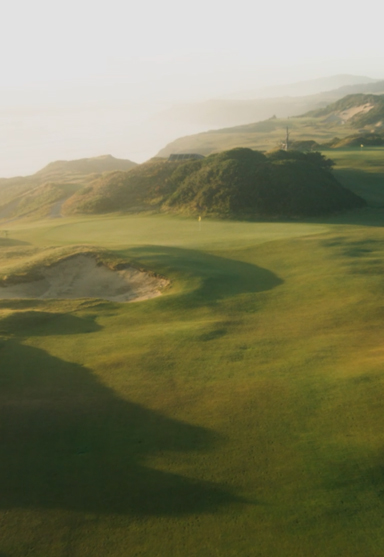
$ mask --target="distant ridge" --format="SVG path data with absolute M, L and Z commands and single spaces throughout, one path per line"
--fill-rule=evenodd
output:
M 96 157 L 73 160 L 60 160 L 49 163 L 46 167 L 37 172 L 34 176 L 43 176 L 48 179 L 59 175 L 60 176 L 70 174 L 84 174 L 99 173 L 118 170 L 127 171 L 137 165 L 133 162 L 127 159 L 118 159 L 109 154 Z
M 265 120 L 273 116 L 280 118 L 285 118 L 299 115 L 312 110 L 324 107 L 328 104 L 350 94 L 363 93 L 372 93 L 377 94 L 384 93 L 384 81 L 374 83 L 350 85 L 314 94 L 302 96 L 288 96 L 240 99 L 213 99 L 202 102 L 182 104 L 178 104 L 154 117 L 155 122 L 166 124 L 170 122 L 185 122 L 187 128 L 192 123 L 201 125 L 201 129 L 211 129 L 241 125 Z
M 253 149 L 269 150 L 280 147 L 284 139 L 286 127 L 290 128 L 292 141 L 301 142 L 312 142 L 312 145 L 330 143 L 335 137 L 339 141 L 348 136 L 356 135 L 357 129 L 360 134 L 384 134 L 384 94 L 379 95 L 370 93 L 358 93 L 348 95 L 331 103 L 289 118 L 271 118 L 249 124 L 222 128 L 179 138 L 166 146 L 158 153 L 158 157 L 167 157 L 171 153 L 196 152 L 206 156 L 212 153 L 238 147 L 249 147 Z M 384 81 L 375 85 L 381 89 L 384 85 Z M 368 138 L 367 144 L 371 143 Z
M 352 94 L 380 94 L 384 93 L 384 80 L 374 82 L 365 84 L 360 84 L 345 86 L 339 88 L 335 90 L 326 91 L 321 94 L 326 98 L 329 94 L 329 97 L 333 99 L 336 93 L 341 99 L 345 96 Z
M 290 83 L 278 85 L 262 87 L 254 90 L 231 94 L 231 98 L 235 99 L 266 98 L 271 98 L 289 96 L 293 97 L 314 95 L 322 93 L 349 87 L 368 87 L 375 84 L 378 80 L 365 76 L 359 76 L 348 74 L 338 74 L 336 75 Z

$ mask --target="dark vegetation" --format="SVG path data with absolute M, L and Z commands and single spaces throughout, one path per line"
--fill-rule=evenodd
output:
M 294 141 L 290 141 L 290 147 L 295 150 L 304 151 L 310 151 L 319 150 L 320 145 L 314 140 L 298 140 Z
M 234 150 L 211 156 L 202 164 L 200 169 L 188 176 L 166 203 L 170 206 L 186 206 L 199 211 L 231 215 L 243 215 L 249 217 L 278 217 L 283 216 L 294 217 L 318 215 L 363 206 L 365 202 L 341 186 L 330 172 L 332 163 L 319 153 L 303 153 L 296 151 L 277 151 L 267 155 L 248 149 L 236 149 Z
M 244 148 L 239 148 L 208 156 L 206 159 L 183 163 L 171 163 L 164 161 L 156 161 L 143 164 L 127 173 L 118 172 L 103 177 L 90 187 L 75 194 L 66 204 L 66 209 L 74 212 L 101 213 L 157 208 L 162 210 L 240 218 L 315 216 L 365 206 L 364 200 L 343 187 L 331 173 L 332 162 L 316 152 L 304 153 L 297 151 L 277 151 L 267 154 Z

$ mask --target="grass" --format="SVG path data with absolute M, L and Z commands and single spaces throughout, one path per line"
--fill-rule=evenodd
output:
M 356 129 L 348 123 L 344 125 L 336 124 L 328 124 L 319 119 L 307 117 L 293 117 L 285 119 L 274 119 L 252 124 L 220 129 L 192 135 L 176 139 L 159 152 L 158 156 L 167 157 L 172 153 L 183 152 L 196 152 L 206 155 L 239 147 L 246 147 L 257 150 L 270 150 L 280 148 L 285 139 L 287 126 L 289 128 L 291 141 L 297 141 L 314 140 L 320 144 L 331 140 L 335 137 L 343 137 L 356 133 Z
M 128 170 L 134 167 L 136 163 L 106 155 L 106 156 L 68 161 L 57 161 L 49 164 L 38 172 L 31 176 L 10 178 L 0 178 L 0 219 L 30 218 L 35 220 L 49 216 L 56 216 L 57 206 L 63 204 L 67 199 L 86 186 L 91 184 L 105 173 L 120 170 Z
M 335 172 L 337 177 L 341 183 L 359 195 L 362 195 L 372 207 L 384 207 L 383 160 L 384 149 L 381 147 L 370 147 L 369 149 L 365 148 L 356 148 L 329 150 L 323 151 L 324 155 L 334 160 L 337 166 Z
M 163 296 L 142 303 L 115 304 L 98 300 L 46 301 L 0 301 L 0 438 L 0 556 L 173 556 L 180 557 L 381 556 L 383 535 L 384 355 L 382 344 L 384 248 L 383 213 L 376 207 L 321 222 L 233 222 L 192 220 L 166 216 L 92 217 L 8 224 L 8 237 L 0 237 L 0 272 L 11 260 L 20 267 L 31 258 L 81 245 L 95 245 L 171 278 L 172 286 Z M 345 167 L 369 173 L 370 163 L 345 152 Z

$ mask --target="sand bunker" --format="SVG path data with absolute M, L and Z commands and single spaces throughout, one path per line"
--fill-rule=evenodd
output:
M 130 267 L 120 270 L 114 271 L 103 265 L 98 264 L 94 258 L 88 255 L 76 255 L 60 262 L 55 265 L 41 269 L 41 279 L 30 282 L 0 287 L 0 299 L 32 299 L 96 298 L 119 302 L 127 302 L 140 301 L 159 296 L 163 288 L 169 284 L 167 280 Z

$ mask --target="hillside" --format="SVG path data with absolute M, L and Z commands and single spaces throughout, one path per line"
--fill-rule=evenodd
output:
M 80 189 L 63 204 L 63 212 L 67 214 L 83 213 L 88 214 L 96 214 L 120 211 L 130 211 L 134 212 L 156 208 L 163 202 L 168 191 L 172 191 L 171 178 L 175 170 L 180 166 L 184 166 L 186 163 L 151 160 L 136 167 L 127 173 L 119 171 L 106 174 L 92 181 L 84 188 Z
M 286 118 L 303 114 L 309 111 L 323 108 L 349 94 L 366 93 L 384 93 L 384 81 L 344 85 L 338 86 L 343 79 L 316 80 L 307 83 L 282 86 L 262 90 L 239 94 L 240 98 L 234 98 L 212 99 L 202 102 L 178 104 L 160 113 L 153 120 L 164 124 L 184 122 L 187 130 L 191 124 L 198 124 L 203 131 L 209 128 L 216 128 L 241 125 L 268 119 L 275 115 L 279 118 Z
M 213 155 L 200 163 L 200 169 L 196 165 L 182 183 L 166 202 L 167 206 L 190 211 L 231 216 L 260 217 L 301 217 L 319 215 L 364 206 L 366 202 L 339 184 L 330 171 L 331 162 L 317 153 L 304 154 L 296 151 L 277 151 L 266 156 L 260 152 L 242 148 Z
M 329 142 L 336 137 L 340 139 L 356 134 L 356 130 L 366 135 L 384 130 L 384 95 L 362 94 L 353 94 L 345 97 L 320 109 L 307 112 L 301 116 L 286 118 L 273 118 L 251 124 L 219 129 L 180 138 L 167 145 L 159 152 L 158 156 L 166 157 L 173 153 L 194 152 L 206 155 L 216 152 L 237 147 L 248 147 L 254 149 L 270 150 L 279 147 L 284 140 L 286 127 L 289 127 L 292 141 L 315 141 L 319 144 Z
M 49 164 L 34 175 L 46 179 L 62 178 L 65 176 L 71 176 L 86 175 L 94 173 L 100 173 L 114 171 L 118 170 L 125 171 L 129 170 L 137 164 L 127 159 L 118 159 L 110 155 L 102 155 L 104 156 L 67 161 L 56 161 Z
M 325 108 L 309 112 L 303 116 L 325 119 L 326 122 L 333 122 L 342 123 L 349 122 L 352 126 L 361 128 L 367 126 L 374 126 L 377 128 L 384 128 L 384 95 L 362 94 L 349 95 L 335 102 L 330 104 Z
M 375 133 L 375 132 L 368 133 L 361 133 L 353 134 L 342 139 L 336 137 L 331 141 L 322 145 L 323 146 L 316 146 L 319 148 L 328 147 L 326 148 L 338 149 L 348 147 L 379 147 L 384 146 L 384 134 Z
M 279 151 L 265 155 L 260 152 L 240 148 L 210 156 L 205 159 L 186 162 L 153 161 L 140 165 L 128 173 L 116 172 L 102 177 L 83 190 L 78 191 L 62 206 L 65 213 L 83 213 L 94 214 L 121 211 L 128 212 L 152 209 L 192 214 L 242 218 L 287 217 L 301 217 L 325 214 L 363 206 L 366 202 L 339 184 L 330 171 L 331 163 L 318 153 L 303 154 L 297 151 Z
M 137 165 L 131 161 L 115 158 L 109 155 L 99 157 L 67 161 L 55 161 L 31 176 L 5 179 L 0 179 L 0 219 L 10 219 L 25 216 L 56 216 L 60 213 L 59 206 L 77 190 L 85 187 L 88 183 L 106 172 L 121 170 L 127 171 Z

